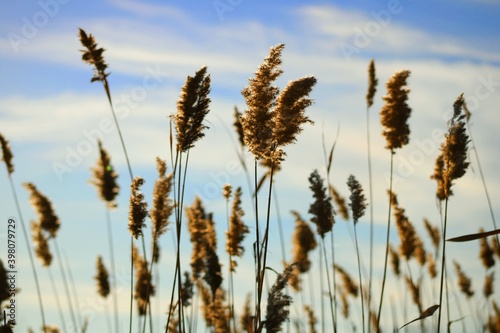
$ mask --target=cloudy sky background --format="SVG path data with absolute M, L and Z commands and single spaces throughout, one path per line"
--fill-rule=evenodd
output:
M 176 102 L 187 75 L 192 75 L 205 64 L 212 78 L 211 109 L 205 124 L 210 127 L 191 153 L 186 202 L 191 203 L 195 195 L 200 195 L 218 222 L 220 257 L 224 261 L 225 203 L 218 190 L 225 182 L 244 187 L 245 220 L 254 232 L 252 208 L 244 172 L 239 167 L 234 144 L 236 137 L 232 129 L 234 106 L 243 111 L 246 105 L 240 92 L 273 45 L 286 43 L 279 86 L 308 74 L 319 79 L 311 95 L 316 103 L 306 111 L 315 124 L 307 125 L 295 145 L 286 148 L 287 157 L 275 183 L 289 258 L 293 220 L 289 212 L 293 208 L 309 219 L 307 211 L 312 200 L 306 177 L 316 168 L 325 176 L 322 135 L 329 147 L 338 133 L 331 182 L 347 197 L 346 179 L 352 173 L 368 188 L 365 117 L 368 62 L 374 57 L 379 85 L 370 114 L 374 181 L 375 253 L 374 287 L 378 290 L 382 274 L 386 219 L 389 157 L 378 116 L 387 79 L 397 70 L 410 69 L 411 144 L 396 152 L 394 189 L 430 252 L 432 248 L 421 223 L 424 217 L 437 225 L 440 219 L 435 200 L 435 183 L 429 179 L 455 98 L 463 92 L 472 114 L 471 126 L 495 212 L 499 215 L 500 179 L 497 171 L 500 121 L 500 14 L 498 1 L 442 1 L 436 4 L 418 1 L 355 1 L 292 3 L 281 1 L 170 1 L 48 1 L 0 4 L 0 70 L 0 131 L 11 143 L 16 171 L 13 175 L 25 223 L 36 217 L 21 182 L 31 181 L 52 200 L 62 223 L 58 238 L 60 248 L 69 260 L 82 312 L 90 313 L 90 331 L 107 327 L 102 304 L 98 300 L 93 279 L 96 255 L 101 254 L 108 261 L 103 205 L 88 180 L 97 157 L 96 138 L 101 137 L 120 176 L 119 210 L 112 212 L 117 268 L 127 274 L 129 237 L 127 225 L 129 182 L 125 161 L 101 83 L 90 84 L 92 69 L 81 61 L 78 27 L 94 35 L 99 45 L 106 49 L 105 58 L 109 65 L 111 90 L 134 173 L 147 179 L 143 191 L 149 200 L 156 175 L 155 156 L 169 160 L 169 115 L 176 113 Z M 457 181 L 450 203 L 448 235 L 453 236 L 493 229 L 475 157 L 470 151 L 471 167 L 463 178 Z M 18 234 L 18 317 L 20 333 L 41 326 L 32 277 L 22 235 Z M 458 259 L 466 272 L 474 278 L 473 288 L 481 295 L 484 270 L 478 259 L 478 242 L 448 246 L 449 258 Z M 337 218 L 335 239 L 336 261 L 356 277 L 355 252 L 350 236 L 351 225 Z M 170 234 L 163 236 L 159 310 L 165 311 L 173 269 L 173 242 Z M 247 292 L 252 292 L 252 233 L 245 243 L 246 253 L 238 269 L 238 310 Z M 4 169 L 0 170 L 0 210 L 2 222 L 13 216 L 20 223 Z M 390 275 L 391 286 L 385 295 L 385 326 L 390 327 L 390 302 L 402 309 L 405 286 Z M 273 208 L 269 265 L 279 270 L 281 259 L 276 212 Z M 369 219 L 365 216 L 358 225 L 362 254 L 368 263 Z M 61 326 L 53 297 L 44 297 L 48 322 Z M 121 324 L 126 327 L 128 312 L 127 285 L 125 281 L 120 298 Z M 398 313 L 398 324 L 419 315 L 416 307 L 407 301 L 407 314 Z M 423 297 L 425 307 L 440 302 L 428 284 Z M 38 268 L 45 295 L 52 294 L 47 272 Z M 359 301 L 352 303 L 352 317 L 359 323 Z M 60 285 L 59 271 L 55 261 L 51 272 Z M 190 245 L 185 242 L 183 254 L 189 261 Z M 471 329 L 475 323 L 470 315 L 465 320 Z M 400 244 L 393 228 L 391 242 Z M 165 322 L 164 317 L 157 316 L 156 327 Z M 293 314 L 301 308 L 298 296 Z M 318 258 L 314 258 L 313 270 L 318 270 Z M 319 316 L 319 302 L 316 294 L 316 311 Z M 6 253 L 6 242 L 2 242 L 2 253 Z M 460 317 L 453 307 L 453 319 Z

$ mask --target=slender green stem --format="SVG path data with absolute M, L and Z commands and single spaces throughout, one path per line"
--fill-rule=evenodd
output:
M 323 251 L 323 255 L 325 263 L 325 269 L 327 277 L 328 293 L 329 296 L 330 310 L 335 333 L 337 332 L 336 327 L 337 327 L 336 323 L 336 319 L 334 315 L 333 300 L 333 295 L 331 287 L 329 272 L 328 266 L 329 267 L 327 258 L 326 253 L 326 247 L 324 241 L 324 237 L 321 237 Z
M 353 226 L 354 230 L 355 241 L 356 247 L 357 256 L 358 270 L 359 281 L 361 298 L 361 303 L 362 323 L 362 327 L 364 333 L 365 331 L 365 319 L 364 300 L 363 285 L 362 278 L 360 260 L 359 249 L 357 237 L 357 231 L 355 223 Z
M 337 316 L 338 309 L 337 304 L 337 296 L 336 298 L 337 290 L 336 277 L 336 273 L 335 269 L 332 270 L 333 282 L 333 294 L 334 312 L 335 318 L 339 318 Z M 335 267 L 336 263 L 335 259 L 334 240 L 334 230 L 332 227 L 332 230 L 330 234 L 331 236 L 331 241 L 332 261 L 332 267 Z M 338 330 L 337 329 L 337 322 L 335 319 L 334 324 L 334 331 Z
M 379 306 L 377 317 L 377 327 L 380 327 L 380 322 L 382 310 L 384 292 L 387 273 L 388 260 L 389 244 L 390 233 L 391 211 L 392 194 L 393 176 L 393 160 L 394 152 L 392 149 L 390 152 L 391 156 L 390 165 L 390 180 L 389 193 L 390 199 L 389 197 L 388 219 L 387 230 L 386 241 L 386 245 L 383 276 Z
M 113 244 L 112 231 L 110 213 L 109 208 L 106 207 L 105 212 L 106 210 L 106 219 L 108 238 L 108 245 L 110 258 L 112 275 L 113 295 L 113 300 L 115 329 L 115 333 L 119 332 L 118 308 L 118 294 L 116 278 L 115 260 L 114 255 L 114 248 Z
M 446 259 L 445 255 L 446 251 L 446 240 L 447 220 L 448 198 L 445 199 L 444 223 L 443 227 L 442 243 L 442 254 L 441 258 L 442 262 L 441 269 L 440 288 L 439 305 L 440 305 L 438 311 L 438 324 L 437 333 L 441 332 L 440 331 L 441 324 L 442 302 L 443 291 L 445 264 Z
M 255 315 L 253 328 L 254 332 L 257 332 L 260 324 L 261 318 L 260 320 L 261 314 L 260 308 L 261 300 L 261 290 L 263 286 L 263 278 L 261 278 L 261 268 L 260 245 L 260 240 L 258 212 L 257 177 L 257 158 L 254 161 L 254 193 L 255 213 L 256 235 L 255 252 L 256 250 L 256 262 L 257 266 L 256 283 L 257 287 L 256 294 Z
M 323 285 L 324 287 L 323 276 L 323 250 L 322 252 L 320 248 L 319 254 L 320 254 L 319 262 L 319 266 L 320 290 L 320 299 L 321 317 L 321 321 L 322 333 L 325 333 L 325 325 L 326 323 L 324 305 L 324 299 L 323 294 L 324 290 Z M 334 322 L 334 326 L 335 328 L 335 324 Z
M 152 333 L 153 329 L 152 320 L 152 316 L 150 302 L 150 285 L 151 281 L 148 281 L 147 285 L 146 286 L 146 291 L 147 299 L 145 307 L 145 312 L 148 312 L 149 316 L 150 328 L 150 332 Z M 147 265 L 147 259 L 146 261 L 147 256 L 145 242 L 144 236 L 141 232 L 141 238 L 143 251 L 144 255 L 144 259 L 146 262 L 147 275 L 149 280 L 151 280 L 152 276 L 153 257 L 152 255 L 151 262 L 151 268 L 149 269 Z M 144 320 L 142 332 L 144 333 L 146 330 L 146 326 L 147 318 L 144 318 Z
M 371 308 L 372 285 L 373 275 L 373 233 L 374 229 L 373 214 L 373 193 L 372 176 L 371 153 L 370 131 L 370 127 L 369 106 L 366 109 L 366 118 L 367 140 L 367 149 L 368 165 L 369 187 L 369 201 L 370 235 L 370 252 L 369 272 L 368 293 L 367 297 L 368 303 L 368 308 Z M 371 331 L 371 326 L 368 322 L 368 333 L 372 332 Z
M 133 237 L 131 234 L 130 243 L 130 277 L 131 281 L 130 286 L 130 298 L 129 319 L 129 333 L 132 333 L 133 311 L 133 292 L 134 294 L 133 283 L 134 262 L 133 251 Z
M 71 287 L 71 291 L 73 295 L 75 302 L 76 311 L 77 315 L 76 317 L 80 328 L 83 329 L 83 325 L 81 317 L 82 312 L 80 308 L 80 304 L 73 277 L 71 267 L 69 263 L 68 259 L 65 253 L 63 253 L 64 261 L 67 268 L 67 269 L 69 280 Z
M 37 292 L 38 302 L 40 308 L 40 312 L 42 321 L 42 326 L 45 327 L 46 325 L 45 316 L 44 312 L 42 299 L 41 295 L 40 286 L 32 252 L 32 249 L 30 245 L 30 239 L 24 221 L 20 207 L 19 202 L 12 177 L 12 176 L 8 171 L 8 177 L 15 203 L 16 207 L 21 223 L 21 227 L 25 241 L 25 243 L 30 262 L 31 268 L 33 275 Z

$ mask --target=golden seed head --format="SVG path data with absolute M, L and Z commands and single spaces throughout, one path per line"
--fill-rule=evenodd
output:
M 30 192 L 30 202 L 33 207 L 37 213 L 38 217 L 38 223 L 42 229 L 50 234 L 50 237 L 55 238 L 58 230 L 60 226 L 60 221 L 58 217 L 55 213 L 53 206 L 50 200 L 38 190 L 34 184 L 30 183 L 23 183 L 24 187 Z
M 49 248 L 48 240 L 39 224 L 33 221 L 31 223 L 31 227 L 34 246 L 36 256 L 39 258 L 42 263 L 42 266 L 46 267 L 50 266 L 53 258 Z
M 98 140 L 98 144 L 100 156 L 95 167 L 91 169 L 92 173 L 92 178 L 90 182 L 97 188 L 100 198 L 104 201 L 109 208 L 115 208 L 117 205 L 115 199 L 119 192 L 119 186 L 117 183 L 118 174 L 115 171 L 110 162 L 110 158 L 106 150 L 104 149 L 100 140 Z
M 134 238 L 137 239 L 142 233 L 142 229 L 145 225 L 144 221 L 148 214 L 147 208 L 147 204 L 145 201 L 144 196 L 140 190 L 140 186 L 144 185 L 144 179 L 140 177 L 135 177 L 132 182 L 131 187 L 131 192 L 129 210 L 129 221 L 128 228 Z
M 310 189 L 312 190 L 315 201 L 311 204 L 308 212 L 313 215 L 311 222 L 315 223 L 317 227 L 317 231 L 320 236 L 324 238 L 324 234 L 332 230 L 334 222 L 334 211 L 331 203 L 331 199 L 326 193 L 326 189 L 323 184 L 324 182 L 316 169 L 311 174 L 308 179 L 310 184 Z
M 291 211 L 295 218 L 295 228 L 294 232 L 292 236 L 293 252 L 292 257 L 293 262 L 297 264 L 296 266 L 298 271 L 302 273 L 309 271 L 311 265 L 311 261 L 309 259 L 309 253 L 317 247 L 317 243 L 313 232 L 308 223 L 304 221 L 297 211 Z
M 232 192 L 232 188 L 231 184 L 224 184 L 223 186 L 222 193 L 223 197 L 227 200 L 231 197 Z
M 8 173 L 11 174 L 14 172 L 14 167 L 12 161 L 13 156 L 9 143 L 0 132 L 0 144 L 2 152 L 2 160 L 5 162 Z
M 368 108 L 372 106 L 373 104 L 373 99 L 376 92 L 376 87 L 378 83 L 378 79 L 376 78 L 375 71 L 375 63 L 373 59 L 371 59 L 368 69 L 368 91 L 366 96 L 367 106 Z
M 226 244 L 226 250 L 228 254 L 232 256 L 240 257 L 244 254 L 244 249 L 242 243 L 245 237 L 249 232 L 249 228 L 245 225 L 242 219 L 244 213 L 241 207 L 241 196 L 242 194 L 241 187 L 238 187 L 234 194 L 234 198 L 232 206 L 231 213 L 229 220 L 229 229 L 226 234 L 227 241 Z M 232 264 L 231 270 L 234 271 L 236 264 L 235 260 Z
M 97 273 L 95 277 L 97 284 L 98 293 L 101 297 L 106 298 L 110 293 L 109 275 L 107 270 L 104 264 L 101 256 L 98 256 L 97 261 Z
M 153 193 L 153 207 L 150 211 L 150 215 L 152 223 L 153 242 L 156 243 L 160 235 L 166 232 L 168 225 L 168 220 L 173 210 L 174 206 L 173 200 L 169 197 L 172 187 L 172 173 L 166 175 L 166 162 L 157 157 L 156 162 L 157 162 L 158 178 L 155 182 Z
M 94 38 L 92 34 L 87 34 L 83 29 L 79 29 L 79 39 L 86 50 L 80 50 L 83 52 L 82 59 L 84 62 L 94 66 L 95 72 L 91 82 L 98 81 L 105 81 L 109 73 L 106 73 L 107 65 L 104 60 L 103 56 L 104 48 L 98 48 Z
M 349 198 L 350 200 L 349 207 L 351 207 L 354 224 L 356 224 L 361 217 L 363 216 L 367 205 L 366 203 L 366 199 L 363 193 L 363 189 L 362 189 L 361 185 L 353 175 L 350 175 L 348 179 L 347 184 L 351 193 Z
M 474 291 L 471 288 L 471 280 L 463 271 L 458 263 L 459 262 L 454 261 L 453 262 L 456 272 L 458 279 L 458 284 L 459 288 L 467 297 L 468 298 L 472 297 L 474 295 Z
M 188 76 L 182 89 L 180 98 L 177 103 L 177 113 L 175 117 L 175 122 L 177 137 L 177 151 L 184 152 L 193 147 L 195 142 L 204 136 L 203 130 L 209 127 L 203 124 L 203 120 L 209 111 L 209 105 L 211 101 L 208 96 L 210 92 L 210 76 L 207 72 L 207 67 L 203 67 L 197 71 L 194 77 Z

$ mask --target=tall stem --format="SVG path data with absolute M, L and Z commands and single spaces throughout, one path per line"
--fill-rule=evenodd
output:
M 360 286 L 361 305 L 362 321 L 362 327 L 364 333 L 365 331 L 365 321 L 364 300 L 363 285 L 361 271 L 360 259 L 358 243 L 357 236 L 357 231 L 355 223 L 354 225 L 354 232 L 356 248 L 357 255 L 358 271 L 359 280 Z
M 333 302 L 333 297 L 330 280 L 329 271 L 328 267 L 329 267 L 327 258 L 326 253 L 326 248 L 324 242 L 324 237 L 322 237 L 322 243 L 323 253 L 325 264 L 325 270 L 327 275 L 328 287 L 328 291 L 330 307 L 331 314 L 332 320 L 334 327 L 334 332 L 336 333 L 337 332 L 336 327 L 337 327 L 336 323 L 336 319 L 334 315 Z
M 368 293 L 367 297 L 368 301 L 368 308 L 371 309 L 372 282 L 373 278 L 373 228 L 373 194 L 372 177 L 371 154 L 370 131 L 369 107 L 367 107 L 366 110 L 367 147 L 368 165 L 369 187 L 369 197 L 370 231 L 370 249 L 369 276 Z M 371 326 L 372 325 L 368 324 L 368 333 L 372 332 L 371 331 Z
M 258 189 L 257 180 L 257 161 L 255 158 L 254 163 L 254 191 L 255 213 L 256 235 L 256 241 L 255 245 L 256 257 L 257 271 L 256 278 L 257 290 L 255 310 L 254 329 L 253 327 L 254 332 L 257 332 L 260 322 L 261 313 L 260 309 L 261 297 L 261 292 L 263 281 L 261 278 L 261 268 L 260 245 L 260 240 L 258 212 L 258 204 L 257 187 Z
M 114 254 L 113 244 L 112 231 L 111 223 L 110 212 L 108 208 L 106 208 L 106 220 L 108 235 L 108 243 L 112 274 L 113 294 L 113 300 L 115 328 L 115 333 L 119 332 L 118 308 L 117 292 L 118 294 L 116 279 L 116 274 Z
M 442 303 L 443 289 L 444 279 L 445 261 L 446 241 L 447 219 L 448 198 L 446 197 L 445 201 L 444 222 L 443 228 L 442 243 L 443 243 L 442 248 L 442 254 L 441 258 L 442 262 L 441 268 L 440 289 L 439 307 L 438 318 L 438 324 L 437 333 L 441 332 L 440 331 L 441 323 Z
M 393 176 L 393 160 L 394 152 L 391 148 L 390 173 L 389 199 L 388 218 L 387 230 L 386 241 L 386 248 L 385 253 L 384 268 L 382 284 L 381 293 L 377 318 L 377 327 L 380 327 L 380 323 L 382 308 L 384 292 L 387 273 L 388 260 L 389 244 L 390 231 L 391 211 L 392 194 Z

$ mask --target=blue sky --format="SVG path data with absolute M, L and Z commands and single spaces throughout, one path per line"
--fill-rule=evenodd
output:
M 411 70 L 409 104 L 412 109 L 410 144 L 399 151 L 395 158 L 395 190 L 414 225 L 427 243 L 421 221 L 425 216 L 436 225 L 440 219 L 434 198 L 435 183 L 429 179 L 453 103 L 462 92 L 473 114 L 472 131 L 497 216 L 499 212 L 500 177 L 497 173 L 500 119 L 500 3 L 496 1 L 343 1 L 275 2 L 253 1 L 95 1 L 44 0 L 0 3 L 0 132 L 11 142 L 16 170 L 14 176 L 26 224 L 35 217 L 21 182 L 33 182 L 52 199 L 62 222 L 59 243 L 70 259 L 82 306 L 97 300 L 93 278 L 96 254 L 107 255 L 104 224 L 104 207 L 88 182 L 90 169 L 97 159 L 96 138 L 101 137 L 120 175 L 119 209 L 112 213 L 116 252 L 124 255 L 118 265 L 127 270 L 128 233 L 126 229 L 129 183 L 124 159 L 115 128 L 108 124 L 111 116 L 101 84 L 91 84 L 92 69 L 81 61 L 78 27 L 92 33 L 103 48 L 111 74 L 108 79 L 135 174 L 146 178 L 144 193 L 149 200 L 156 175 L 154 157 L 168 158 L 168 116 L 176 112 L 176 102 L 186 77 L 206 64 L 212 79 L 211 110 L 207 118 L 207 136 L 197 144 L 190 157 L 189 187 L 186 202 L 192 202 L 195 193 L 202 197 L 219 222 L 219 242 L 223 251 L 225 204 L 215 189 L 227 181 L 249 193 L 242 170 L 232 168 L 237 161 L 230 135 L 234 105 L 244 111 L 246 107 L 240 92 L 273 45 L 286 43 L 279 86 L 306 75 L 314 75 L 319 80 L 311 95 L 316 103 L 306 111 L 315 124 L 306 126 L 296 145 L 286 148 L 287 158 L 275 181 L 287 241 L 293 230 L 293 220 L 288 211 L 293 208 L 309 219 L 307 211 L 312 199 L 306 178 L 316 167 L 324 176 L 324 162 L 321 148 L 322 132 L 330 145 L 340 128 L 331 181 L 346 196 L 346 179 L 353 173 L 367 188 L 365 101 L 368 62 L 375 58 L 379 85 L 370 116 L 374 174 L 375 256 L 382 257 L 386 218 L 389 159 L 378 118 L 387 79 L 397 70 Z M 492 227 L 475 158 L 471 152 L 471 167 L 465 177 L 457 181 L 451 204 L 449 235 L 458 235 Z M 31 276 L 22 238 L 19 234 L 19 332 L 40 324 Z M 462 246 L 449 246 L 450 257 L 459 258 L 467 273 L 475 276 L 475 290 L 481 291 L 483 272 L 478 260 L 478 245 L 473 243 Z M 355 275 L 354 254 L 348 231 L 353 226 L 337 218 L 335 247 L 340 250 L 339 263 Z M 0 170 L 0 219 L 17 215 L 5 172 Z M 162 246 L 164 263 L 160 298 L 164 307 L 170 279 L 168 265 L 173 255 L 170 235 L 165 235 Z M 252 269 L 251 240 L 247 241 L 239 284 L 251 286 Z M 47 299 L 49 323 L 60 325 L 53 299 Z M 90 323 L 90 330 L 106 327 L 104 316 L 95 312 Z M 365 253 L 368 239 L 367 217 L 358 226 Z M 281 251 L 272 244 L 269 262 L 279 268 Z M 251 205 L 246 197 L 246 222 L 252 224 Z M 402 302 L 402 293 L 396 288 L 387 296 Z M 127 299 L 123 295 L 122 321 L 127 319 Z M 41 270 L 42 283 L 50 291 L 47 273 Z M 424 296 L 429 305 L 437 302 L 435 294 Z M 375 268 L 377 285 L 381 275 L 381 262 Z M 408 303 L 408 319 L 418 310 Z M 69 172 L 59 173 L 54 168 L 64 164 Z M 358 302 L 352 303 L 354 316 L 359 316 Z M 271 236 L 278 243 L 278 230 L 272 227 Z M 393 228 L 391 241 L 398 245 L 397 232 Z M 188 261 L 191 247 L 186 243 L 184 252 Z M 241 304 L 246 290 L 237 297 Z M 469 317 L 466 325 L 475 325 Z

